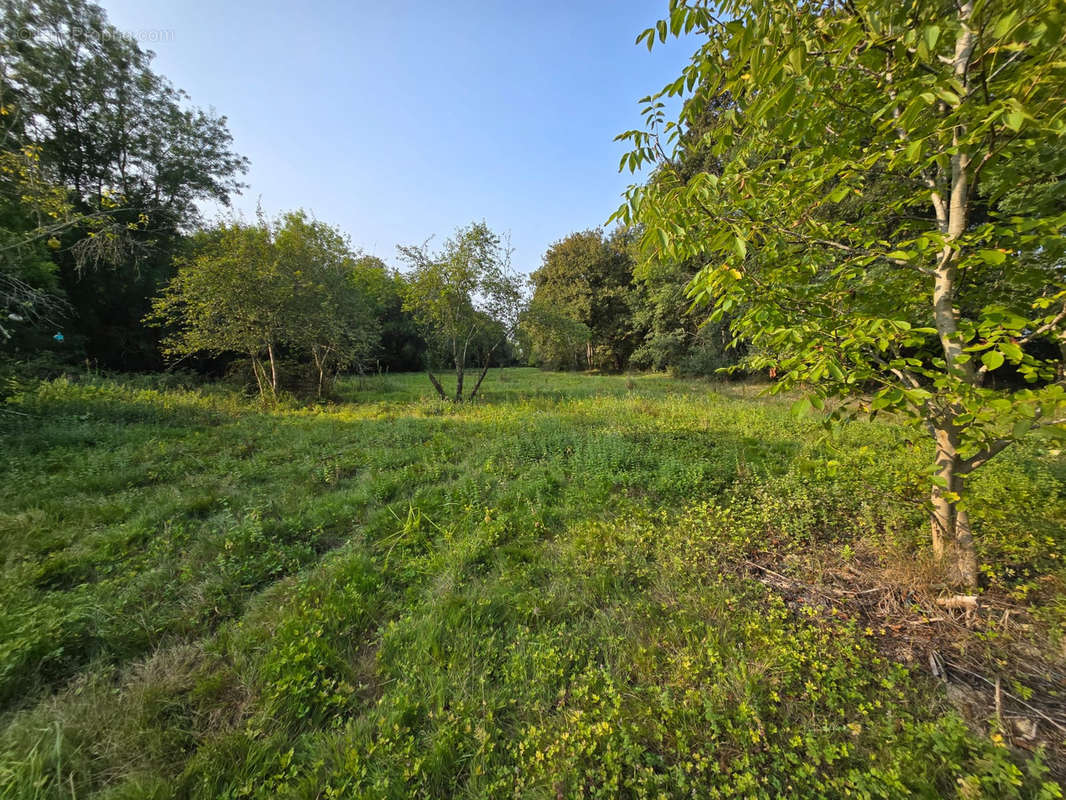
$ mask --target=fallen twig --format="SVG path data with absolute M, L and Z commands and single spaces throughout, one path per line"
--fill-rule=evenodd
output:
M 998 686 L 998 680 L 994 682 L 977 673 L 951 662 L 945 662 L 948 668 L 970 675 L 977 678 L 994 689 L 998 689 L 1002 694 L 1015 702 L 1031 711 L 1064 733 L 1066 733 L 1066 727 L 1048 715 Z

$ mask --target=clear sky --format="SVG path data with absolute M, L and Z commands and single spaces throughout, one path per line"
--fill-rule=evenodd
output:
M 432 234 L 438 244 L 458 226 L 483 218 L 494 231 L 511 234 L 516 269 L 535 270 L 547 246 L 570 232 L 604 224 L 632 176 L 616 171 L 624 146 L 611 140 L 618 132 L 641 125 L 639 100 L 677 76 L 694 46 L 689 42 L 671 42 L 653 52 L 633 43 L 637 34 L 667 12 L 666 0 L 587 0 L 524 2 L 517 0 L 338 0 L 237 2 L 229 0 L 99 0 L 117 27 L 138 36 L 156 54 L 155 69 L 190 94 L 193 103 L 227 116 L 237 151 L 251 159 L 247 188 L 235 207 L 251 213 L 259 200 L 270 215 L 300 206 L 347 232 L 355 245 L 396 265 L 395 244 L 419 244 Z

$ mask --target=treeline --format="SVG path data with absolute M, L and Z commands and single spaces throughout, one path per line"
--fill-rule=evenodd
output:
M 706 318 L 689 313 L 692 304 L 686 289 L 698 270 L 694 265 L 663 262 L 640 256 L 633 232 L 620 227 L 607 236 L 600 230 L 577 231 L 552 245 L 544 256 L 542 266 L 531 275 L 533 293 L 520 330 L 523 352 L 532 364 L 557 369 L 599 370 L 608 371 L 639 370 L 675 371 L 684 374 L 706 375 L 739 364 L 746 351 L 742 344 L 733 344 L 726 321 L 701 324 Z
M 287 389 L 323 395 L 339 371 L 428 371 L 439 394 L 458 401 L 475 395 L 489 365 L 530 364 L 556 369 L 667 370 L 704 374 L 737 361 L 722 324 L 700 328 L 684 291 L 696 268 L 640 261 L 631 233 L 576 232 L 553 245 L 527 283 L 511 270 L 507 244 L 480 222 L 458 230 L 439 252 L 399 246 L 403 273 L 358 250 L 341 231 L 300 211 L 206 224 L 198 207 L 206 202 L 229 206 L 249 163 L 234 150 L 226 119 L 190 106 L 188 96 L 151 70 L 151 55 L 108 23 L 102 9 L 84 0 L 0 0 L 0 356 L 38 371 L 82 365 L 109 370 L 148 371 L 178 368 L 212 376 L 233 375 L 268 396 Z M 457 388 L 446 392 L 434 373 L 443 366 L 455 373 Z M 464 387 L 464 374 L 472 369 L 476 376 Z
M 173 366 L 218 375 L 235 370 L 262 381 L 265 357 L 273 390 L 285 383 L 325 385 L 329 372 L 344 368 L 402 371 L 422 368 L 429 345 L 403 305 L 403 278 L 380 261 L 354 250 L 341 233 L 298 212 L 278 219 L 205 225 L 197 204 L 214 201 L 226 207 L 241 188 L 248 161 L 235 152 L 226 119 L 189 106 L 188 97 L 150 69 L 151 54 L 108 23 L 101 8 L 82 0 L 6 0 L 0 22 L 0 351 L 7 361 L 32 362 L 39 367 L 77 363 L 110 370 L 154 371 Z
M 531 363 L 557 369 L 636 370 L 666 371 L 690 375 L 744 375 L 752 364 L 750 337 L 737 336 L 731 326 L 737 309 L 721 309 L 712 316 L 705 303 L 695 303 L 690 288 L 710 259 L 702 254 L 678 257 L 665 251 L 658 241 L 649 245 L 649 231 L 641 219 L 632 219 L 605 235 L 600 229 L 573 233 L 550 246 L 540 268 L 531 274 L 533 293 L 523 332 L 523 348 Z M 702 99 L 685 104 L 690 117 L 679 130 L 675 151 L 667 162 L 655 166 L 649 178 L 649 186 L 675 182 L 682 187 L 702 174 L 721 172 L 722 159 L 705 141 L 723 99 Z
M 101 8 L 78 0 L 6 0 L 0 24 L 0 271 L 3 275 L 4 349 L 22 356 L 54 352 L 57 356 L 86 358 L 102 367 L 147 370 L 163 367 L 157 331 L 141 323 L 152 298 L 174 273 L 174 259 L 188 249 L 190 232 L 200 225 L 198 201 L 228 202 L 248 164 L 234 150 L 225 119 L 188 106 L 186 96 L 150 69 L 150 54 L 108 24 Z M 36 316 L 47 324 L 18 324 Z
M 393 356 L 403 366 L 417 362 L 420 339 L 400 304 L 400 278 L 391 274 L 380 260 L 356 253 L 341 232 L 300 212 L 291 212 L 272 222 L 261 216 L 256 224 L 231 223 L 197 233 L 190 242 L 191 255 L 177 261 L 177 273 L 154 300 L 146 322 L 166 330 L 162 343 L 163 354 L 173 358 L 208 356 L 237 358 L 237 368 L 248 368 L 260 394 L 275 396 L 281 388 L 313 389 L 318 397 L 326 393 L 334 376 L 342 370 L 380 368 L 384 334 Z

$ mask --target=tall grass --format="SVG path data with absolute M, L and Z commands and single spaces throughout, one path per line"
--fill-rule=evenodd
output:
M 650 376 L 580 376 L 511 369 L 490 375 L 476 404 L 441 404 L 423 375 L 389 375 L 341 380 L 334 405 L 264 407 L 217 386 L 154 388 L 150 380 L 52 381 L 18 391 L 0 419 L 4 456 L 0 469 L 0 797 L 386 797 L 1037 796 L 1042 791 L 1039 761 L 1018 762 L 1009 750 L 971 731 L 920 673 L 886 660 L 856 624 L 792 607 L 732 566 L 753 554 L 872 548 L 906 554 L 922 552 L 926 535 L 917 470 L 928 459 L 889 424 L 856 424 L 832 440 L 749 389 Z M 1005 457 L 975 482 L 973 506 L 990 584 L 1063 619 L 1063 457 L 1034 443 Z

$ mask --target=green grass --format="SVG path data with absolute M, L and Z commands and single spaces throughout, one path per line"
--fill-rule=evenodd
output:
M 0 709 L 0 798 L 283 797 L 979 797 L 1058 796 L 1036 759 L 1023 760 L 963 723 L 928 677 L 885 659 L 856 621 L 789 604 L 736 565 L 769 551 L 785 560 L 818 551 L 847 555 L 862 545 L 905 554 L 925 549 L 921 481 L 913 476 L 929 456 L 889 424 L 854 424 L 832 440 L 752 388 L 643 376 L 629 379 L 510 370 L 491 373 L 478 403 L 458 407 L 436 403 L 424 375 L 346 379 L 337 405 L 264 409 L 221 386 L 156 389 L 153 379 L 46 382 L 10 397 L 0 416 Z M 1003 456 L 975 480 L 973 510 L 990 586 L 1034 608 L 1061 636 L 1066 470 L 1062 457 L 1037 442 Z

